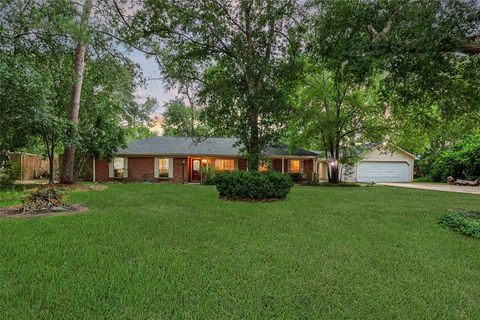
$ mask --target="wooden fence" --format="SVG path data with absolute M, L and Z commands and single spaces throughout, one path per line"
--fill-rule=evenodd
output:
M 40 155 L 25 153 L 11 153 L 9 156 L 12 163 L 18 165 L 20 168 L 20 180 L 26 180 L 37 179 L 43 177 L 48 177 L 49 173 L 49 160 L 45 158 Z M 59 176 L 58 175 L 58 168 L 59 170 L 58 158 L 55 158 L 54 163 L 54 167 L 55 177 Z

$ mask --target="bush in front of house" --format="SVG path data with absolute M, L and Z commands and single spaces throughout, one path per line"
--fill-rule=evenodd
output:
M 444 226 L 463 234 L 469 236 L 476 238 L 480 238 L 480 212 L 464 211 L 458 212 L 451 212 L 441 218 L 439 223 Z
M 214 169 L 208 168 L 202 168 L 202 181 L 201 183 L 205 185 L 215 185 L 215 179 L 217 174 Z
M 238 200 L 258 200 L 281 199 L 285 198 L 293 185 L 291 178 L 286 174 L 271 172 L 260 173 L 255 171 L 236 171 L 234 172 L 217 174 L 215 180 L 216 187 L 219 193 L 220 197 L 227 199 Z

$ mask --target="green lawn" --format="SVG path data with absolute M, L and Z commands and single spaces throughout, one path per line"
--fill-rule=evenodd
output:
M 32 188 L 37 187 L 37 185 L 16 185 L 12 187 L 0 187 L 0 207 L 12 206 L 21 204 L 22 197 L 25 191 Z
M 218 200 L 214 187 L 197 185 L 178 185 L 116 184 L 103 191 L 74 192 L 69 197 L 69 202 L 86 204 L 90 209 L 87 213 L 67 216 L 0 220 L 0 319 L 17 318 L 138 318 L 190 318 L 253 319 L 276 318 L 290 319 L 387 318 L 476 318 L 480 313 L 480 241 L 442 228 L 436 222 L 449 208 L 480 210 L 480 197 L 472 195 L 383 187 L 339 188 L 295 187 L 285 201 L 270 203 L 243 203 Z

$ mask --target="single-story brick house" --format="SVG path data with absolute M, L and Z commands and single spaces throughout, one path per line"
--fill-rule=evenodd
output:
M 160 136 L 129 143 L 127 148 L 119 150 L 112 161 L 93 159 L 93 181 L 117 181 L 140 182 L 144 181 L 159 182 L 165 181 L 178 182 L 200 182 L 202 178 L 203 167 L 220 171 L 247 170 L 247 162 L 240 152 L 240 147 L 236 146 L 237 138 L 210 138 L 199 141 L 189 138 Z M 288 148 L 284 146 L 270 147 L 265 153 L 269 163 L 274 171 L 286 173 L 300 173 L 307 179 L 311 179 L 314 175 L 316 166 L 315 160 L 318 154 L 302 149 L 298 149 L 292 154 L 288 152 Z M 260 170 L 267 170 L 267 165 L 261 165 Z

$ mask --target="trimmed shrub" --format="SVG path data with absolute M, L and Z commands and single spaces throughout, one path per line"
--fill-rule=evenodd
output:
M 264 199 L 284 199 L 290 191 L 290 190 L 293 185 L 291 178 L 286 174 L 271 172 L 261 173 L 254 171 L 234 171 L 236 172 L 217 174 L 215 180 L 217 189 L 221 198 L 234 199 L 257 200 Z
M 480 212 L 464 211 L 458 212 L 452 212 L 441 218 L 439 222 L 442 225 L 465 235 L 470 236 L 476 238 L 480 238 Z

